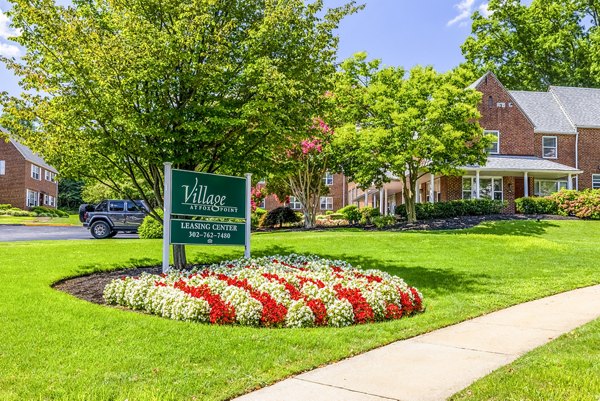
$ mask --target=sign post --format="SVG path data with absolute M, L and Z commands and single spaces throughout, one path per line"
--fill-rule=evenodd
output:
M 251 175 L 252 174 L 248 173 L 245 175 L 246 179 L 246 208 L 245 215 L 246 213 L 245 230 L 245 247 L 244 258 L 251 258 L 251 246 L 250 242 L 251 234 Z
M 171 244 L 219 245 L 241 245 L 245 247 L 244 257 L 250 258 L 251 214 L 251 174 L 247 174 L 243 177 L 239 177 L 220 175 L 183 170 L 172 169 L 171 163 L 165 163 L 164 168 L 165 179 L 164 188 L 163 262 L 162 266 L 163 274 L 169 270 L 170 253 L 169 248 Z M 174 219 L 172 215 L 181 216 L 193 216 L 197 219 Z M 243 219 L 244 222 L 223 221 L 222 219 Z M 207 220 L 198 219 L 202 217 L 211 219 Z
M 171 219 L 171 202 L 172 180 L 172 165 L 169 161 L 164 164 L 164 180 L 163 203 L 163 235 L 162 272 L 167 273 L 170 267 L 170 247 L 171 225 L 170 221 Z

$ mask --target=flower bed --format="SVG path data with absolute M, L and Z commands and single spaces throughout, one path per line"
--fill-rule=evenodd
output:
M 304 256 L 290 255 L 228 261 L 190 272 L 172 271 L 165 275 L 144 274 L 138 277 L 125 277 L 111 282 L 105 287 L 104 298 L 108 304 L 119 305 L 173 319 L 218 324 L 235 324 L 270 327 L 345 326 L 400 318 L 423 310 L 421 293 L 416 289 L 407 285 L 402 279 L 377 270 L 359 270 L 344 262 Z

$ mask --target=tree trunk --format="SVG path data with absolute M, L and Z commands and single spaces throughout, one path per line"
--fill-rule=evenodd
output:
M 416 183 L 409 177 L 411 176 L 406 176 L 404 180 L 404 196 L 405 206 L 407 214 L 407 220 L 409 223 L 413 223 L 417 221 L 416 212 L 416 198 L 415 187 Z
M 185 269 L 187 266 L 187 259 L 186 254 L 185 245 L 175 244 L 173 244 L 173 255 L 174 265 L 175 269 L 180 270 Z

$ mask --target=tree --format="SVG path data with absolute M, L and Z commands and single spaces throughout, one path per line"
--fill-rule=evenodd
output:
M 306 228 L 314 228 L 316 224 L 316 218 L 320 205 L 320 197 L 328 193 L 328 188 L 325 184 L 324 179 L 326 173 L 331 166 L 329 162 L 329 144 L 332 138 L 333 132 L 330 126 L 321 119 L 316 118 L 309 131 L 308 136 L 299 143 L 293 145 L 282 155 L 278 163 L 282 167 L 277 174 L 271 175 L 266 187 L 280 199 L 284 199 L 286 195 L 292 194 L 301 204 L 301 209 L 304 216 L 304 224 Z
M 58 192 L 57 207 L 64 210 L 77 211 L 79 207 L 83 203 L 82 195 L 82 191 L 84 184 L 83 182 L 66 178 L 59 178 L 58 183 Z
M 379 186 L 390 179 L 390 174 L 399 178 L 404 184 L 404 198 L 409 222 L 416 221 L 415 205 L 416 201 L 415 190 L 417 180 L 427 173 L 451 175 L 460 174 L 460 166 L 485 163 L 490 140 L 484 133 L 477 121 L 480 116 L 477 107 L 481 99 L 481 93 L 471 89 L 465 89 L 471 77 L 462 68 L 446 74 L 438 74 L 430 67 L 414 67 L 407 78 L 403 68 L 390 67 L 381 69 L 378 61 L 366 62 L 366 54 L 359 54 L 343 63 L 334 92 L 334 101 L 339 104 L 337 119 L 339 123 L 346 122 L 336 133 L 333 144 L 336 163 L 348 177 L 365 189 L 373 185 Z
M 481 75 L 487 70 L 493 70 L 501 81 L 510 88 L 526 90 L 546 90 L 549 85 L 581 86 L 590 87 L 600 85 L 598 52 L 600 44 L 600 36 L 597 31 L 600 24 L 600 0 L 533 0 L 530 5 L 521 4 L 521 0 L 490 0 L 488 6 L 491 13 L 487 17 L 477 12 L 473 16 L 472 34 L 461 47 L 467 62 L 476 68 Z
M 310 127 L 312 115 L 323 108 L 322 96 L 333 73 L 338 39 L 333 33 L 343 16 L 358 10 L 353 3 L 324 12 L 322 0 L 307 5 L 303 0 L 275 1 L 251 0 L 229 1 L 197 0 L 78 0 L 70 7 L 56 6 L 52 0 L 14 0 L 10 13 L 14 27 L 23 31 L 16 41 L 27 49 L 21 61 L 1 58 L 20 78 L 25 92 L 18 98 L 3 95 L 1 103 L 7 116 L 0 121 L 61 171 L 62 176 L 94 179 L 118 191 L 120 186 L 119 177 L 124 175 L 144 199 L 144 182 L 152 188 L 153 204 L 163 205 L 163 162 L 170 161 L 177 168 L 215 173 L 240 174 L 247 172 L 260 173 L 273 168 L 273 156 L 285 150 L 283 145 Z M 182 267 L 186 264 L 184 247 L 176 246 L 173 251 L 176 267 Z M 155 209 L 150 214 L 161 221 Z

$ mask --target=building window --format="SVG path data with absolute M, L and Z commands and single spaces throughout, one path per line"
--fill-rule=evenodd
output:
M 330 186 L 333 185 L 333 176 L 331 173 L 327 172 L 324 177 L 323 179 L 326 186 Z
M 493 107 L 493 102 L 494 104 L 493 98 L 494 97 L 490 96 L 488 98 L 488 107 L 491 108 Z
M 302 204 L 293 196 L 290 196 L 289 199 L 289 207 L 292 209 L 300 209 L 302 208 Z
M 55 182 L 56 180 L 56 174 L 48 170 L 44 170 L 45 175 L 45 179 L 46 181 Z
M 499 200 L 503 200 L 503 179 L 500 177 L 480 177 L 480 198 Z M 477 197 L 476 184 L 476 177 L 463 177 L 463 182 L 462 189 L 463 199 L 474 199 Z
M 263 198 L 259 204 L 258 207 L 264 209 L 266 208 L 266 198 Z
M 499 146 L 499 139 L 500 135 L 499 131 L 485 131 L 485 134 L 490 136 L 494 136 L 495 138 L 494 143 L 493 141 L 489 148 L 489 153 L 492 154 L 498 154 L 500 153 Z
M 0 175 L 5 175 L 5 160 L 0 160 Z
M 27 207 L 32 207 L 39 206 L 39 193 L 28 189 L 26 194 L 27 200 L 26 198 L 26 203 Z
M 600 174 L 593 174 L 592 177 L 592 188 L 595 189 L 600 189 Z
M 31 169 L 31 177 L 36 180 L 41 180 L 41 167 L 32 164 Z
M 333 197 L 321 197 L 320 200 L 320 209 L 323 210 L 333 210 Z
M 56 198 L 50 195 L 46 195 L 45 193 L 44 198 L 44 205 L 51 206 L 53 207 L 56 206 L 55 199 Z
M 556 159 L 557 157 L 557 137 L 553 136 L 551 137 L 543 136 L 542 141 L 543 152 L 542 154 L 544 158 L 551 158 Z
M 547 196 L 551 194 L 559 191 L 562 189 L 568 189 L 568 184 L 566 180 L 534 180 L 534 194 L 537 196 Z

